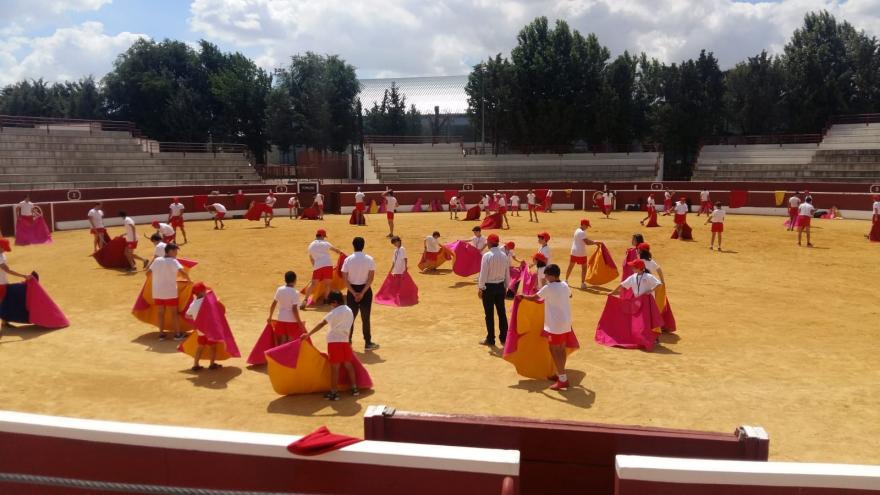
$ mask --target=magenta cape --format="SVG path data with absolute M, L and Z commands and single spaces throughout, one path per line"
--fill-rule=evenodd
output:
M 510 277 L 510 283 L 507 289 L 508 291 L 508 297 L 511 297 L 517 293 L 523 275 L 528 269 L 527 265 L 525 261 L 521 261 L 519 267 L 509 267 Z
M 460 276 L 467 277 L 479 273 L 482 255 L 477 249 L 467 242 L 459 240 L 445 245 L 448 249 L 454 253 L 455 257 L 453 267 L 453 272 Z
M 97 251 L 91 255 L 95 258 L 99 265 L 105 268 L 114 269 L 127 268 L 130 266 L 125 256 L 126 241 L 124 236 L 119 236 L 110 240 L 105 233 L 105 245 Z
M 274 390 L 282 395 L 322 392 L 330 390 L 330 364 L 327 355 L 319 351 L 308 341 L 295 339 L 287 343 L 269 350 L 265 352 L 270 380 Z M 352 363 L 358 388 L 364 389 L 373 388 L 373 383 L 369 374 L 355 355 Z M 348 376 L 344 369 L 340 369 L 338 387 L 343 390 L 350 387 Z
M 58 306 L 54 302 L 41 286 L 36 278 L 32 277 L 26 281 L 27 286 L 26 305 L 30 319 L 30 323 L 46 328 L 61 328 L 69 326 L 69 321 Z
M 397 275 L 388 274 L 379 290 L 375 295 L 375 302 L 378 304 L 397 307 L 414 305 L 418 303 L 418 288 L 408 272 Z
M 417 198 L 416 202 L 412 205 L 411 212 L 422 212 L 423 210 L 423 202 L 422 198 Z
M 659 227 L 657 220 L 658 216 L 655 207 L 648 207 L 647 211 L 648 213 L 648 221 L 645 225 L 645 227 Z
M 479 205 L 476 205 L 466 210 L 466 215 L 464 220 L 469 221 L 475 221 L 480 219 L 480 209 Z
M 51 243 L 51 234 L 42 216 L 33 217 L 29 216 L 19 216 L 16 224 L 15 231 L 15 245 L 26 245 Z
M 481 229 L 498 229 L 502 228 L 503 218 L 501 213 L 494 213 L 489 215 L 485 218 L 481 224 Z
M 869 234 L 869 240 L 873 242 L 880 242 L 880 220 L 877 220 L 872 223 L 872 227 Z
M 196 329 L 206 336 L 208 340 L 215 342 L 223 342 L 225 345 L 225 350 L 233 357 L 240 357 L 241 355 L 225 315 L 225 308 L 218 300 L 213 291 L 208 291 L 204 297 L 193 325 Z
M 261 365 L 266 364 L 265 351 L 266 351 L 275 347 L 273 324 L 277 322 L 277 320 L 272 320 L 272 324 L 267 323 L 264 328 L 254 347 L 249 354 L 246 362 L 251 365 Z
M 693 240 L 692 232 L 692 228 L 685 222 L 682 226 L 682 239 L 687 240 Z M 673 229 L 673 233 L 672 234 L 671 239 L 677 239 L 679 238 L 677 230 Z
M 627 249 L 625 259 L 623 263 L 621 281 L 625 280 L 628 277 L 633 274 L 633 269 L 627 264 L 631 261 L 638 259 L 638 250 L 633 247 Z
M 608 295 L 605 307 L 596 328 L 595 338 L 596 342 L 602 345 L 627 348 L 642 348 L 646 350 L 653 349 L 657 334 L 653 329 L 659 329 L 663 324 L 662 317 L 652 294 L 645 294 L 633 299 L 631 290 L 624 289 L 620 298 Z

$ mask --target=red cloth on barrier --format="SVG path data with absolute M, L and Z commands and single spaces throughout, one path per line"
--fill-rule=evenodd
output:
M 350 445 L 363 441 L 362 439 L 332 433 L 326 426 L 321 426 L 313 432 L 288 445 L 287 450 L 295 455 L 306 456 L 314 456 L 337 450 Z
M 731 190 L 729 196 L 729 208 L 738 208 L 746 206 L 748 202 L 748 191 L 740 190 Z
M 194 195 L 193 198 L 194 210 L 204 210 L 208 200 L 208 195 Z
M 489 215 L 485 218 L 481 224 L 481 229 L 501 229 L 503 222 L 503 217 L 501 213 L 494 213 Z

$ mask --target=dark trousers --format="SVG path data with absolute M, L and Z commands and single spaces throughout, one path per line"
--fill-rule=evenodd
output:
M 353 292 L 348 292 L 346 296 L 346 304 L 352 311 L 356 320 L 359 311 L 361 315 L 363 335 L 366 344 L 371 344 L 370 316 L 373 297 L 372 289 L 370 287 L 366 292 L 360 301 L 356 302 Z M 363 289 L 364 285 L 356 285 L 352 284 L 352 288 L 359 292 Z M 353 334 L 354 326 L 352 323 L 349 338 L 350 343 Z
M 506 340 L 508 325 L 505 307 L 505 301 L 506 289 L 503 283 L 487 283 L 482 297 L 487 333 L 486 340 L 490 343 L 495 343 L 495 330 L 493 310 L 497 313 L 499 322 L 499 339 L 503 344 Z

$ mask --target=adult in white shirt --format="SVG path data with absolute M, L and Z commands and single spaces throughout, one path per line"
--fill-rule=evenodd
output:
M 169 206 L 169 213 L 168 222 L 172 227 L 174 229 L 175 235 L 178 228 L 180 229 L 184 239 L 184 243 L 188 242 L 184 224 L 183 212 L 185 207 L 180 201 L 178 197 L 174 197 L 171 204 Z
M 350 328 L 354 320 L 354 316 L 350 308 L 344 304 L 341 293 L 334 291 L 329 294 L 327 298 L 331 310 L 311 332 L 305 333 L 299 338 L 305 340 L 329 323 L 330 329 L 327 335 L 327 346 L 328 356 L 331 367 L 330 391 L 324 397 L 329 400 L 334 401 L 339 400 L 337 388 L 338 387 L 340 367 L 345 367 L 351 386 L 351 391 L 353 396 L 359 395 L 356 378 L 353 366 L 354 356 L 349 338 Z
M 508 325 L 505 306 L 506 291 L 510 284 L 510 261 L 507 255 L 498 247 L 500 240 L 496 234 L 490 234 L 487 239 L 489 251 L 483 254 L 478 281 L 478 297 L 482 300 L 487 331 L 486 338 L 479 343 L 482 345 L 495 346 L 495 335 L 493 309 L 497 314 L 499 325 L 499 339 L 503 346 L 506 340 Z
M 382 193 L 382 195 L 385 201 L 386 215 L 389 227 L 389 234 L 386 236 L 390 238 L 394 236 L 394 221 L 395 211 L 398 205 L 398 202 L 393 190 L 389 190 Z
M 264 227 L 269 227 L 272 219 L 274 218 L 274 206 L 277 201 L 273 191 L 269 191 L 267 196 L 264 201 L 263 213 L 264 223 Z
M 299 202 L 296 194 L 294 194 L 288 199 L 289 214 L 289 218 L 292 219 L 299 216 L 298 213 L 299 206 Z
M 674 220 L 676 232 L 679 240 L 685 240 L 683 235 L 683 229 L 686 222 L 686 216 L 690 209 L 686 202 L 686 198 L 682 196 L 676 204 L 673 209 L 675 213 Z
M 705 212 L 709 216 L 713 210 L 712 205 L 710 198 L 710 191 L 707 189 L 703 189 L 700 193 L 700 208 L 697 215 L 698 217 Z
M 481 227 L 475 226 L 472 230 L 474 236 L 467 242 L 479 251 L 482 252 L 487 248 L 487 238 L 484 238 L 481 234 Z
M 102 203 L 98 201 L 88 213 L 87 216 L 90 226 L 90 232 L 93 236 L 93 243 L 94 251 L 97 251 L 105 245 L 106 241 L 105 242 L 106 229 L 103 223 L 104 212 L 102 210 Z
M 460 202 L 459 198 L 456 196 L 452 196 L 449 201 L 449 209 L 450 219 L 458 219 L 458 213 L 461 209 Z
M 304 326 L 300 319 L 298 307 L 300 303 L 300 293 L 295 289 L 296 273 L 292 271 L 287 271 L 284 276 L 285 284 L 277 288 L 269 311 L 267 322 L 273 327 L 273 338 L 275 346 L 281 345 L 299 336 L 305 332 Z M 273 323 L 272 317 L 277 306 L 279 315 Z
M 219 203 L 213 203 L 205 206 L 206 210 L 212 213 L 212 218 L 214 222 L 214 230 L 223 229 L 225 226 L 223 220 L 226 214 L 227 210 L 223 204 Z
M 167 243 L 174 242 L 176 233 L 174 229 L 171 225 L 166 223 L 162 223 L 157 220 L 153 220 L 151 225 L 157 232 L 162 238 L 163 242 Z
M 326 294 L 329 290 L 333 275 L 333 262 L 330 256 L 331 251 L 337 254 L 344 254 L 325 240 L 327 234 L 325 229 L 317 229 L 315 239 L 308 247 L 309 258 L 313 268 L 311 279 L 303 291 L 307 296 L 316 284 L 321 286 L 320 294 Z M 304 311 L 309 299 L 304 299 L 300 305 L 300 309 Z
M 129 264 L 129 272 L 136 271 L 136 265 L 134 260 L 137 259 L 143 263 L 143 267 L 146 268 L 149 261 L 137 255 L 134 251 L 138 245 L 138 238 L 136 232 L 135 222 L 133 218 L 129 217 L 125 211 L 119 211 L 119 216 L 123 218 L 124 236 L 126 243 L 124 254 Z
M 566 272 L 565 282 L 567 283 L 570 275 L 575 265 L 581 265 L 581 289 L 588 288 L 585 282 L 587 271 L 587 246 L 596 244 L 598 243 L 588 238 L 585 231 L 590 227 L 590 221 L 587 219 L 581 219 L 579 228 L 575 230 L 570 251 L 570 260 Z
M 165 340 L 165 319 L 166 309 L 170 309 L 171 320 L 175 340 L 183 340 L 184 334 L 180 332 L 178 309 L 178 292 L 177 279 L 179 275 L 187 281 L 192 281 L 176 257 L 179 248 L 173 243 L 165 245 L 165 257 L 157 258 L 150 264 L 148 271 L 152 276 L 152 296 L 157 309 L 157 323 L 159 330 L 159 340 Z
M 536 200 L 536 195 L 531 188 L 526 195 L 527 200 L 527 204 L 530 216 L 530 222 L 538 222 L 538 218 Z
M 7 291 L 7 286 L 9 283 L 8 276 L 12 276 L 19 277 L 23 279 L 27 279 L 27 275 L 22 274 L 13 270 L 9 267 L 5 253 L 11 251 L 11 245 L 8 239 L 0 238 L 0 303 L 2 303 Z M 0 329 L 11 326 L 4 320 L 0 320 Z
M 370 318 L 373 296 L 371 287 L 375 276 L 375 263 L 373 258 L 363 252 L 365 242 L 362 237 L 355 237 L 352 242 L 354 253 L 346 258 L 341 269 L 347 286 L 346 303 L 353 313 L 353 320 L 361 313 L 362 328 L 366 351 L 377 349 L 379 345 L 372 341 L 371 334 Z M 352 321 L 349 336 L 350 343 L 354 327 Z
M 561 271 L 558 265 L 553 264 L 546 267 L 545 274 L 549 282 L 535 294 L 522 296 L 526 299 L 531 300 L 543 299 L 544 307 L 544 324 L 543 329 L 548 337 L 550 353 L 556 370 L 555 384 L 549 387 L 553 390 L 564 390 L 570 386 L 565 371 L 567 353 L 566 345 L 572 331 L 571 301 L 572 293 L 567 283 L 559 280 Z
M 510 196 L 510 205 L 513 216 L 519 216 L 520 204 L 521 198 L 515 193 Z
M 798 227 L 798 245 L 801 246 L 803 232 L 806 231 L 807 243 L 807 247 L 813 247 L 811 240 L 811 220 L 815 211 L 815 207 L 813 206 L 811 197 L 807 197 L 803 203 L 798 208 L 797 229 Z
M 546 231 L 538 234 L 537 239 L 539 244 L 539 248 L 536 254 L 540 254 L 543 258 L 542 264 L 545 266 L 538 266 L 538 262 L 534 263 L 537 268 L 538 288 L 543 287 L 545 280 L 544 274 L 546 266 L 551 265 L 551 251 L 549 246 L 550 234 Z
M 715 203 L 714 208 L 711 214 L 707 215 L 707 219 L 706 223 L 711 223 L 711 230 L 712 234 L 710 246 L 710 250 L 714 250 L 714 244 L 717 233 L 718 241 L 718 251 L 721 251 L 722 238 L 726 213 L 722 208 L 722 204 L 720 201 Z
M 792 231 L 794 230 L 799 211 L 799 207 L 801 203 L 801 199 L 795 194 L 789 198 L 789 209 L 788 207 L 789 223 L 788 230 Z
M 316 209 L 318 214 L 318 219 L 323 220 L 324 204 L 324 195 L 319 192 L 315 194 L 314 199 L 313 205 Z

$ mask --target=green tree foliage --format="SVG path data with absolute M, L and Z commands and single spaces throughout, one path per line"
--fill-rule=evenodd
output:
M 724 98 L 729 131 L 740 134 L 750 135 L 779 133 L 785 131 L 786 127 L 783 123 L 784 111 L 783 98 L 785 94 L 784 78 L 785 74 L 781 58 L 768 56 L 763 50 L 760 54 L 738 64 L 726 73 L 725 78 L 727 91 Z
M 364 134 L 391 136 L 416 136 L 421 135 L 422 125 L 420 113 L 413 104 L 407 109 L 405 95 L 401 93 L 398 86 L 394 82 L 385 90 L 381 102 L 374 101 L 372 107 L 364 114 Z
M 514 120 L 514 76 L 512 63 L 498 55 L 489 59 L 483 64 L 477 65 L 469 76 L 465 89 L 468 96 L 468 114 L 476 132 L 481 133 L 484 125 L 487 142 L 491 143 L 493 152 L 498 153 L 502 142 L 511 140 L 516 131 L 516 124 Z M 477 136 L 474 141 L 479 140 L 483 136 Z M 485 109 L 485 121 L 483 117 L 483 109 Z
M 40 117 L 49 117 L 91 119 L 99 119 L 106 118 L 102 96 L 93 78 L 88 77 L 75 82 L 55 83 L 50 85 L 41 79 L 29 81 L 23 81 L 6 87 L 0 90 L 0 114 Z

